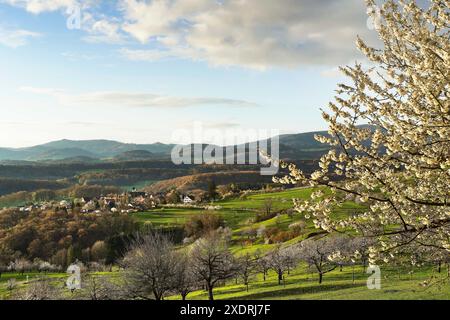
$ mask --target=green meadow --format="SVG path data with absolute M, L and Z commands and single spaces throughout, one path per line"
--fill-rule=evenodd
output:
M 436 267 L 428 266 L 414 269 L 409 266 L 400 267 L 400 269 L 386 266 L 381 266 L 381 289 L 368 290 L 366 283 L 368 276 L 362 266 L 345 266 L 342 271 L 337 269 L 324 275 L 323 284 L 318 283 L 317 274 L 311 273 L 304 264 L 286 274 L 283 283 L 279 286 L 275 272 L 270 271 L 265 282 L 260 274 L 252 275 L 248 289 L 238 280 L 233 279 L 215 288 L 215 299 L 379 299 L 450 299 L 450 286 L 447 267 L 443 267 L 441 273 L 437 273 Z M 296 188 L 278 192 L 254 193 L 241 198 L 215 202 L 213 206 L 219 206 L 219 209 L 208 211 L 204 209 L 165 207 L 146 212 L 133 214 L 134 218 L 142 224 L 158 228 L 182 228 L 185 222 L 192 216 L 208 212 L 221 216 L 232 232 L 231 250 L 237 256 L 259 250 L 266 253 L 277 244 L 267 243 L 259 237 L 249 241 L 247 230 L 272 227 L 286 231 L 293 222 L 304 221 L 304 229 L 301 235 L 282 243 L 288 245 L 315 235 L 320 231 L 315 228 L 310 220 L 306 219 L 301 213 L 293 212 L 288 213 L 292 206 L 292 198 L 308 199 L 313 190 L 309 188 Z M 4 273 L 0 278 L 0 297 L 8 297 L 9 293 L 7 289 L 8 279 L 15 278 L 18 287 L 24 287 L 28 281 L 43 274 L 31 273 L 22 275 L 15 273 Z M 256 214 L 261 213 L 269 200 L 271 204 L 271 210 L 279 214 L 270 219 L 258 222 L 254 221 Z M 345 215 L 365 209 L 351 201 L 335 211 L 337 215 Z M 53 279 L 55 284 L 62 286 L 67 275 L 63 274 L 47 274 Z M 189 294 L 188 299 L 208 299 L 207 292 L 197 291 Z M 115 276 L 117 272 L 101 274 L 103 276 Z M 179 299 L 176 295 L 168 299 Z

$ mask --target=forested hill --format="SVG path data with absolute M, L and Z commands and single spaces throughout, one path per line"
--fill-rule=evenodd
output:
M 106 140 L 86 140 L 82 141 L 66 140 L 60 140 L 40 145 L 24 148 L 0 148 L 0 160 L 29 161 L 64 160 L 70 161 L 95 160 L 118 160 L 120 161 L 150 159 L 169 159 L 171 150 L 175 146 L 171 144 L 156 143 L 150 144 L 135 144 Z M 280 153 L 284 158 L 295 159 L 316 159 L 327 150 L 327 146 L 323 145 L 314 139 L 315 134 L 328 134 L 325 132 L 308 132 L 310 133 L 289 134 L 279 136 L 280 146 Z

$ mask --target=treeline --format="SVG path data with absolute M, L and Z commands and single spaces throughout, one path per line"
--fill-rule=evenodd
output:
M 187 174 L 186 169 L 167 169 L 163 170 L 160 168 L 123 168 L 97 172 L 86 172 L 77 176 L 78 181 L 80 184 L 101 185 L 117 185 L 121 186 L 126 185 L 130 185 L 146 180 L 164 180 Z
M 168 169 L 185 170 L 192 173 L 197 172 L 205 172 L 222 171 L 246 167 L 250 167 L 248 166 L 218 165 L 187 165 L 178 166 L 173 164 L 171 160 L 152 160 L 130 161 L 109 161 L 87 162 L 66 162 L 62 161 L 34 162 L 18 162 L 4 163 L 0 164 L 0 177 L 10 178 L 33 179 L 54 179 L 71 178 L 81 173 L 90 171 L 115 170 L 123 170 L 136 168 L 143 169 Z M 250 166 L 253 168 L 258 166 Z
M 112 263 L 121 253 L 126 245 L 126 238 L 138 231 L 138 225 L 130 216 L 104 213 L 100 215 L 91 215 L 79 214 L 75 212 L 69 214 L 66 210 L 54 209 L 45 211 L 41 210 L 34 210 L 30 212 L 24 212 L 12 209 L 0 210 L 0 260 L 0 264 L 6 264 L 21 258 L 31 261 L 35 259 L 45 260 L 52 264 L 65 267 L 76 260 L 86 262 L 100 260 L 105 263 Z
M 27 179 L 54 179 L 71 178 L 83 172 L 98 170 L 108 170 L 134 168 L 146 168 L 177 169 L 177 166 L 169 160 L 151 160 L 147 161 L 129 161 L 117 162 L 113 161 L 91 162 L 65 162 L 61 161 L 55 162 L 33 162 L 0 164 L 0 177 L 18 178 Z M 187 165 L 182 167 L 190 170 L 190 166 Z
M 126 174 L 130 174 L 138 171 L 125 171 L 131 169 L 140 170 L 147 169 L 176 170 L 177 175 L 181 170 L 183 175 L 213 172 L 235 170 L 241 171 L 248 170 L 259 170 L 260 166 L 256 165 L 190 165 L 184 164 L 180 166 L 173 164 L 171 160 L 146 160 L 144 161 L 110 161 L 88 162 L 67 162 L 61 161 L 55 162 L 51 161 L 47 162 L 16 162 L 0 164 L 0 177 L 4 178 L 54 180 L 68 178 L 73 178 L 84 173 L 91 173 L 111 170 L 111 175 L 119 173 Z M 317 167 L 317 161 L 313 160 L 295 161 L 297 166 L 305 172 L 309 172 Z
M 0 195 L 4 195 L 21 191 L 32 191 L 40 189 L 44 189 L 55 190 L 59 189 L 66 188 L 70 185 L 68 182 L 61 181 L 41 180 L 26 180 L 20 179 L 0 178 Z

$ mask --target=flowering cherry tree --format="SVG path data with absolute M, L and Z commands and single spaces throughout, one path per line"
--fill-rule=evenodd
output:
M 414 245 L 435 248 L 449 255 L 450 249 L 450 116 L 449 93 L 450 63 L 449 22 L 450 0 L 431 0 L 428 8 L 422 8 L 413 1 L 400 1 L 386 0 L 379 10 L 371 10 L 368 14 L 378 14 L 376 29 L 382 44 L 379 48 L 370 47 L 358 37 L 357 46 L 370 62 L 364 66 L 358 63 L 340 69 L 349 79 L 348 83 L 339 85 L 335 101 L 329 104 L 329 111 L 322 113 L 329 126 L 328 136 L 316 136 L 319 141 L 330 145 L 330 151 L 320 159 L 320 169 L 308 177 L 294 165 L 281 162 L 281 166 L 289 169 L 289 175 L 275 178 L 276 183 L 307 183 L 318 188 L 308 201 L 294 200 L 297 211 L 313 216 L 315 226 L 330 232 L 355 230 L 365 236 L 372 237 L 378 240 L 369 252 L 372 263 L 379 259 L 389 261 L 401 247 Z M 334 210 L 350 200 L 365 204 L 367 210 L 342 218 L 333 217 Z M 369 8 L 375 6 L 374 0 L 367 0 Z

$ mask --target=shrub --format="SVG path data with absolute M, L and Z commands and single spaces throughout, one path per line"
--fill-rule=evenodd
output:
M 204 214 L 199 214 L 191 217 L 185 224 L 184 228 L 186 237 L 192 237 L 196 239 L 217 229 L 224 226 L 224 221 L 219 215 L 210 213 L 202 213 Z

